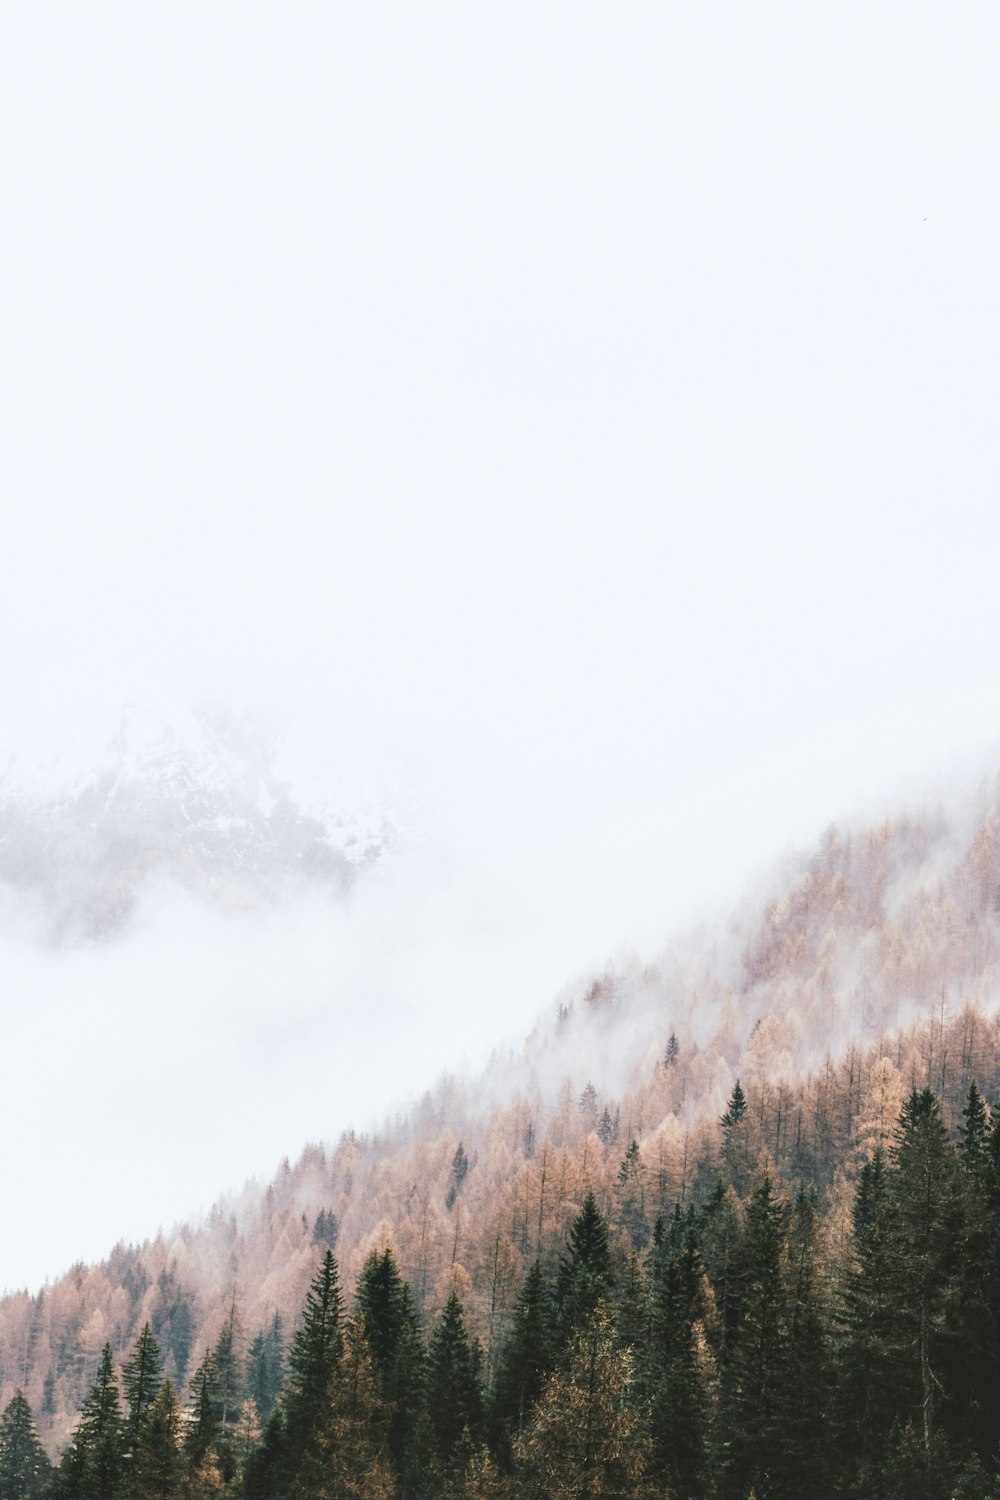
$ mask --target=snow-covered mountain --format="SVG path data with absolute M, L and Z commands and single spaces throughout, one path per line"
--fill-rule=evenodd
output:
M 147 881 L 171 879 L 224 907 L 240 908 L 269 898 L 291 881 L 327 888 L 334 897 L 343 896 L 364 868 L 376 860 L 391 835 L 387 824 L 361 823 L 301 797 L 275 768 L 277 741 L 251 720 L 209 710 L 168 721 L 145 708 L 129 704 L 116 731 L 94 768 L 71 777 L 50 773 L 46 786 L 12 760 L 0 780 L 0 911 L 29 910 L 39 918 L 47 938 L 61 942 L 111 937 L 126 928 Z

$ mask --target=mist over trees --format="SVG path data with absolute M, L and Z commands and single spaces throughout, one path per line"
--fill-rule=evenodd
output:
M 1000 1138 L 992 1112 L 1000 1093 L 1000 810 L 991 787 L 964 821 L 906 819 L 868 831 L 830 832 L 769 901 L 645 968 L 626 965 L 570 990 L 518 1060 L 500 1059 L 475 1086 L 450 1079 L 377 1136 L 346 1134 L 334 1148 L 310 1146 L 268 1185 L 216 1206 L 205 1222 L 73 1270 L 34 1296 L 21 1292 L 0 1302 L 0 1494 L 91 1496 L 239 1494 L 266 1500 L 329 1495 L 668 1495 L 743 1500 L 748 1496 L 990 1496 L 1000 1442 L 995 1351 L 1000 1309 Z

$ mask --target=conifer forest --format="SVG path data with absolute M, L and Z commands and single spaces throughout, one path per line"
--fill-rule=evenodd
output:
M 725 930 L 665 957 L 657 972 L 610 971 L 567 992 L 519 1058 L 497 1058 L 476 1085 L 449 1078 L 379 1133 L 309 1147 L 268 1185 L 218 1203 L 204 1223 L 114 1250 L 106 1261 L 0 1302 L 0 1499 L 139 1500 L 227 1496 L 256 1500 L 429 1500 L 433 1497 L 661 1497 L 665 1500 L 984 1499 L 1000 1494 L 1000 1017 L 990 1002 L 1000 971 L 1000 811 L 989 787 L 964 821 L 930 818 L 825 834 L 814 853 L 780 875 L 771 898 L 736 913 Z M 630 1060 L 627 1084 L 612 1097 L 579 1072 L 617 1042 Z

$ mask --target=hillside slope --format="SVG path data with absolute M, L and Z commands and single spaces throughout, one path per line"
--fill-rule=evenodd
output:
M 309 1145 L 294 1166 L 284 1162 L 272 1182 L 220 1200 L 203 1224 L 178 1228 L 140 1246 L 117 1246 L 100 1266 L 79 1265 L 34 1297 L 24 1292 L 0 1301 L 0 1403 L 23 1387 L 51 1452 L 62 1446 L 107 1340 L 120 1356 L 148 1319 L 163 1347 L 168 1375 L 183 1384 L 237 1303 L 245 1343 L 279 1316 L 287 1335 L 324 1247 L 335 1246 L 343 1284 L 350 1289 L 371 1249 L 391 1243 L 424 1318 L 434 1317 L 457 1286 L 490 1361 L 509 1322 L 515 1297 L 533 1258 L 552 1263 L 590 1190 L 624 1242 L 642 1245 L 657 1217 L 711 1182 L 718 1161 L 719 1119 L 738 1077 L 747 1096 L 748 1160 L 769 1164 L 785 1183 L 813 1181 L 835 1217 L 846 1216 L 851 1185 L 842 1168 L 887 1136 L 908 1088 L 931 1084 L 954 1125 L 970 1077 L 991 1100 L 1000 1090 L 1000 785 L 994 780 L 963 806 L 864 829 L 829 829 L 812 853 L 788 864 L 765 899 L 751 899 L 727 921 L 674 943 L 655 964 L 625 964 L 567 989 L 517 1056 L 497 1057 L 480 1080 L 447 1079 L 371 1136 L 347 1133 L 334 1145 Z

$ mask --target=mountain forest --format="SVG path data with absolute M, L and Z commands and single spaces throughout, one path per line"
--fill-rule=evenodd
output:
M 255 1500 L 661 1497 L 665 1500 L 1000 1499 L 1000 783 L 990 780 L 962 805 L 824 834 L 812 854 L 792 859 L 725 921 L 677 940 L 653 965 L 627 960 L 568 986 L 522 1049 L 471 1082 L 449 1077 L 378 1130 L 308 1147 L 269 1183 L 220 1200 L 202 1224 L 181 1226 L 0 1303 L 0 1499 L 174 1500 L 223 1495 Z

